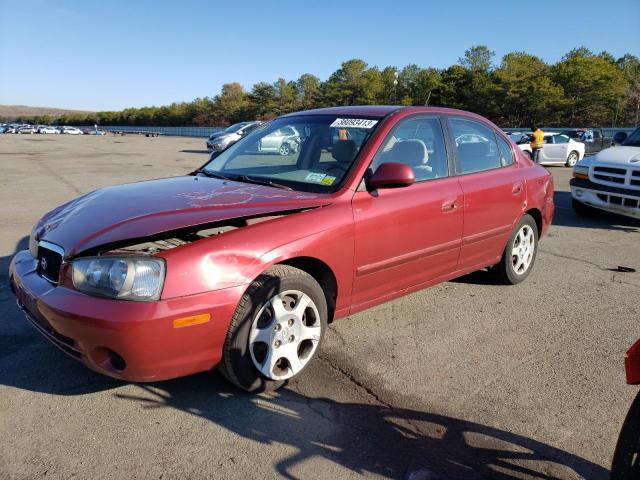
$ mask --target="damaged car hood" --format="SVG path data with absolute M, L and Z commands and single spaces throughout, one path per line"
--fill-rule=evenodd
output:
M 169 231 L 231 219 L 314 207 L 329 204 L 329 199 L 326 195 L 309 193 L 196 176 L 183 176 L 121 185 L 100 189 L 77 198 L 59 207 L 45 215 L 35 228 L 35 240 L 45 240 L 63 247 L 65 251 L 65 258 L 70 258 L 83 251 L 114 242 L 147 237 Z

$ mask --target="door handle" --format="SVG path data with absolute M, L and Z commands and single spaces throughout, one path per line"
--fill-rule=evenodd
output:
M 512 185 L 512 193 L 515 195 L 519 195 L 523 190 L 523 184 L 522 182 L 518 182 Z
M 450 200 L 452 201 L 447 201 L 443 202 L 442 207 L 442 212 L 449 212 L 455 210 L 457 207 L 457 200 Z

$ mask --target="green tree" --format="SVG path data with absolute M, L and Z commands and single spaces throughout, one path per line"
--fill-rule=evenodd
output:
M 564 93 L 561 87 L 554 84 L 550 77 L 550 67 L 538 57 L 522 52 L 515 52 L 504 55 L 500 67 L 495 70 L 493 75 L 496 86 L 498 113 L 495 118 L 499 123 L 516 127 L 530 126 L 534 123 L 551 125 L 559 120 L 558 116 L 564 103 Z
M 552 78 L 555 83 L 563 87 L 566 101 L 566 107 L 563 118 L 570 126 L 602 126 L 612 124 L 617 110 L 624 98 L 627 90 L 627 81 L 622 70 L 608 58 L 592 54 L 588 49 L 582 47 L 571 51 L 558 63 L 552 67 Z
M 332 74 L 323 86 L 325 102 L 332 105 L 346 105 L 373 104 L 380 98 L 384 87 L 380 71 L 376 67 L 368 68 L 367 64 L 362 60 L 358 59 L 353 59 L 342 63 L 341 68 Z
M 298 96 L 297 102 L 300 109 L 305 110 L 315 108 L 321 105 L 321 83 L 319 78 L 311 74 L 302 74 L 296 82 L 296 89 Z
M 477 70 L 486 72 L 491 71 L 493 59 L 496 54 L 487 47 L 483 45 L 476 46 L 473 46 L 469 49 L 465 51 L 464 56 L 459 58 L 458 62 L 464 67 L 470 70 Z
M 249 97 L 242 87 L 239 83 L 228 83 L 223 85 L 221 94 L 215 97 L 216 108 L 219 113 L 219 118 L 222 123 L 229 124 L 240 121 L 245 113 L 249 105 Z

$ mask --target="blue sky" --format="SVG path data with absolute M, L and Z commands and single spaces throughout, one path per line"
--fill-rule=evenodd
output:
M 640 56 L 640 0 L 508 1 L 401 1 L 356 0 L 340 1 L 200 1 L 184 0 L 132 1 L 0 0 L 0 103 L 95 110 L 120 109 L 129 106 L 159 105 L 218 94 L 223 83 L 238 81 L 248 88 L 258 81 L 274 81 L 279 77 L 296 80 L 301 73 L 312 73 L 324 80 L 345 60 L 356 57 L 378 66 L 416 64 L 422 66 L 445 67 L 456 62 L 468 47 L 483 43 L 496 52 L 496 60 L 509 51 L 527 51 L 553 63 L 573 47 L 584 45 L 597 52 L 607 50 L 617 57 L 627 52 Z M 529 23 L 529 18 L 538 18 L 534 26 Z

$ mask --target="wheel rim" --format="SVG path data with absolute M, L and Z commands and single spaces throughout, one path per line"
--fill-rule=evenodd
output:
M 569 166 L 574 166 L 577 162 L 577 156 L 576 154 L 572 152 L 569 156 L 568 158 L 568 162 L 567 162 Z
M 280 148 L 280 153 L 281 155 L 285 155 L 289 154 L 289 148 L 287 144 L 282 144 Z
M 317 348 L 321 335 L 321 325 L 319 312 L 312 299 L 306 294 L 297 290 L 289 290 L 277 294 L 267 301 L 258 312 L 253 321 L 249 337 L 249 349 L 254 366 L 266 377 L 273 380 L 284 380 L 290 378 L 300 372 L 312 358 Z
M 518 275 L 522 275 L 527 272 L 532 262 L 535 248 L 535 241 L 533 229 L 528 225 L 524 225 L 518 232 L 513 242 L 512 251 L 512 265 L 514 273 Z

